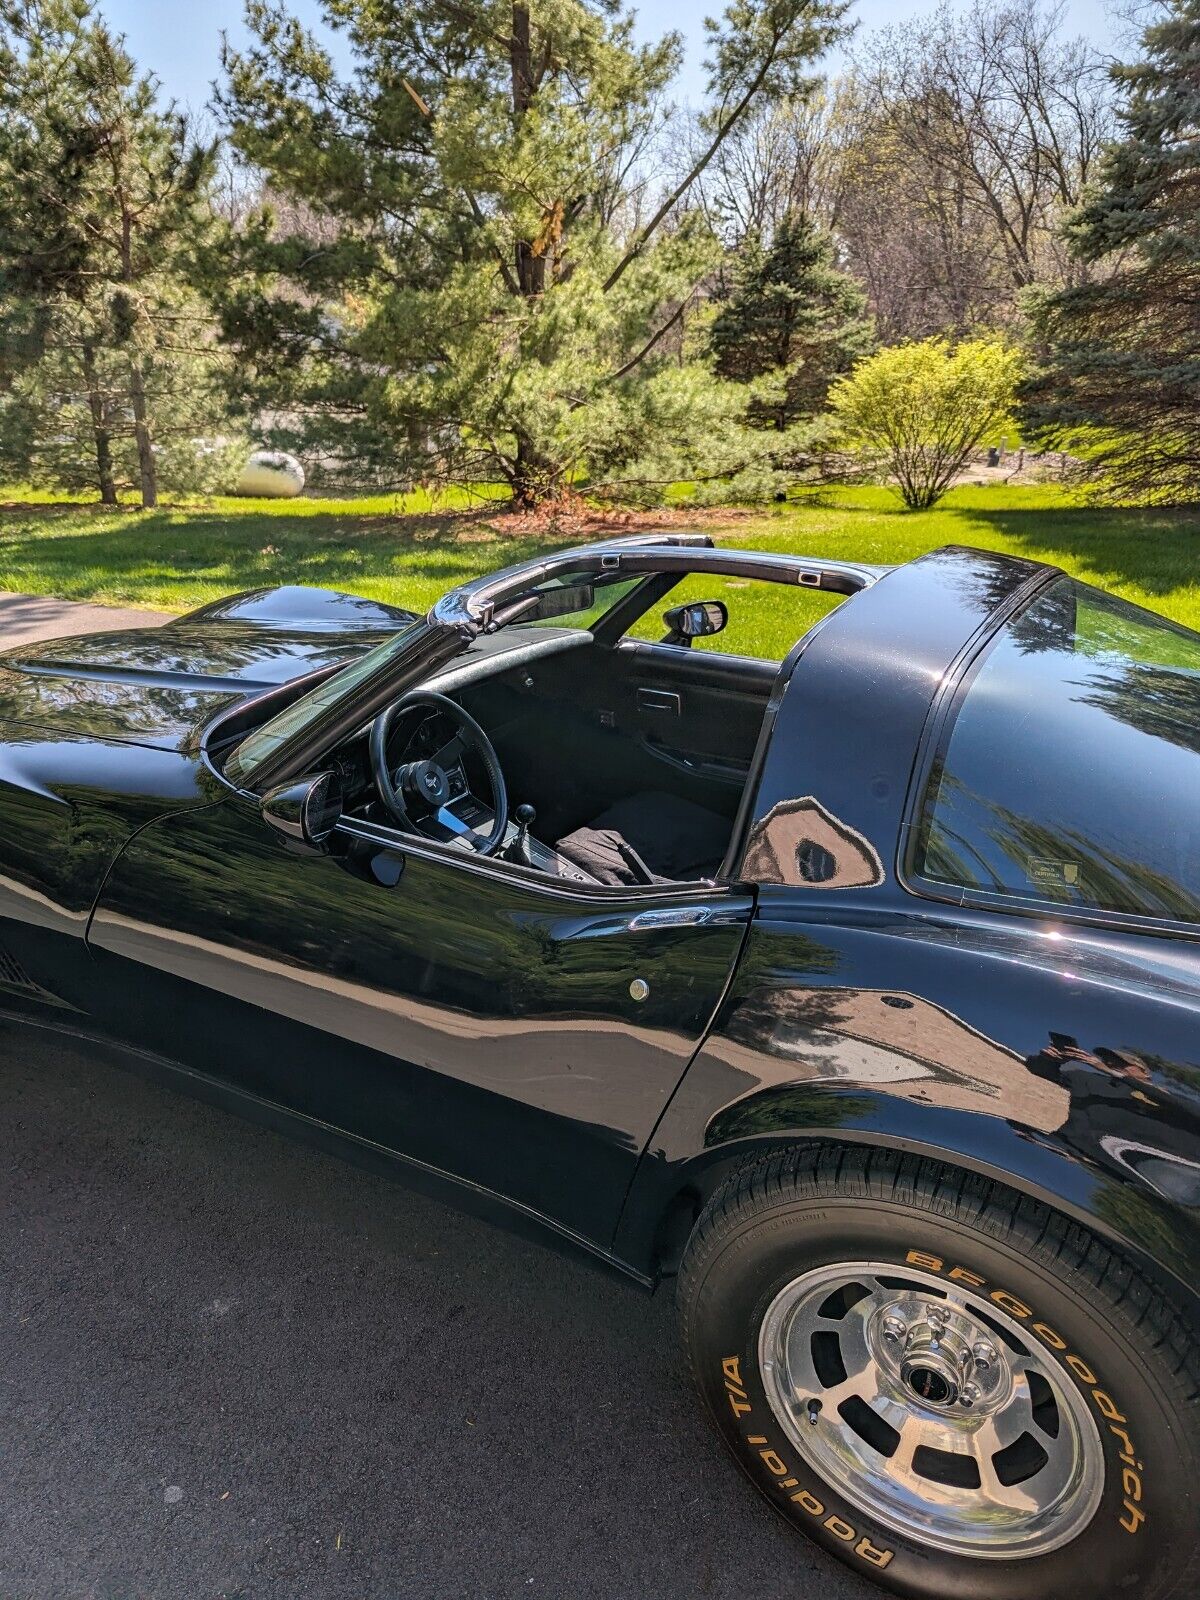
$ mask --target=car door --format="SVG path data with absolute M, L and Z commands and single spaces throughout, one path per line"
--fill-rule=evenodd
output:
M 242 795 L 203 810 L 162 819 L 132 839 L 105 883 L 88 933 L 96 970 L 95 1008 L 119 1036 L 242 1092 L 506 1197 L 602 1247 L 608 1244 L 635 1164 L 727 988 L 753 905 L 750 892 L 726 888 L 620 889 L 601 895 L 424 843 L 364 841 L 330 855 L 295 854 Z
M 745 788 L 767 705 L 779 674 L 778 663 L 624 639 L 616 645 L 573 651 L 485 682 L 472 690 L 467 706 L 488 730 L 506 771 L 521 773 L 530 793 L 558 796 L 561 808 L 540 818 L 552 834 L 566 834 L 581 815 L 595 815 L 633 790 L 667 791 L 731 816 Z
M 627 770 L 636 771 L 647 788 L 676 788 L 706 803 L 719 805 L 738 798 L 746 784 L 762 720 L 780 670 L 777 662 L 626 639 L 605 652 L 602 663 L 586 676 L 574 660 L 564 665 L 579 675 L 573 702 L 588 709 L 593 728 L 612 731 L 628 745 L 622 757 Z

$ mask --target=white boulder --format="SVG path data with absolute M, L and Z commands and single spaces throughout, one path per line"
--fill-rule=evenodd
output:
M 250 455 L 235 488 L 235 493 L 242 496 L 272 498 L 288 498 L 298 496 L 304 488 L 305 476 L 301 463 L 290 454 L 280 451 L 258 450 Z

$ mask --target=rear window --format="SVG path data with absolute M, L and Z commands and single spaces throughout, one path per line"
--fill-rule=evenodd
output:
M 1190 923 L 1200 923 L 1200 634 L 1064 577 L 1001 631 L 958 695 L 923 801 L 912 865 L 917 877 L 934 888 Z

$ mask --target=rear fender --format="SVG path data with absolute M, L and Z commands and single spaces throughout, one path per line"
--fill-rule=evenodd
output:
M 873 1097 L 820 1090 L 800 1081 L 778 1086 L 723 1109 L 708 1123 L 702 1149 L 673 1159 L 657 1138 L 641 1164 L 625 1208 L 614 1253 L 651 1279 L 673 1273 L 695 1220 L 710 1196 L 740 1167 L 786 1146 L 820 1143 L 837 1150 L 887 1147 L 995 1181 L 1079 1223 L 1125 1254 L 1200 1324 L 1200 1293 L 1194 1267 L 1200 1253 L 1200 1222 L 1193 1211 L 1177 1206 L 1140 1183 L 1127 1181 L 1078 1155 L 1039 1141 L 999 1119 L 909 1104 L 882 1096 Z
M 720 1015 L 653 1134 L 632 1188 L 617 1242 L 643 1270 L 661 1270 L 663 1217 L 683 1215 L 681 1195 L 710 1193 L 723 1170 L 761 1149 L 802 1139 L 899 1149 L 993 1179 L 1089 1227 L 1197 1310 L 1200 1269 L 1200 951 L 1194 944 L 977 912 L 917 907 L 892 886 L 870 893 L 897 896 L 894 909 L 868 907 L 853 890 L 840 899 L 763 891 L 741 963 Z

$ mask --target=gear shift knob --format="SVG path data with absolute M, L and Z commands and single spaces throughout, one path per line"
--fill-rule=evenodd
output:
M 536 816 L 536 810 L 531 804 L 523 803 L 515 808 L 512 814 L 518 826 L 518 831 L 506 853 L 506 859 L 512 863 L 528 867 L 532 865 L 528 844 L 528 831 Z

